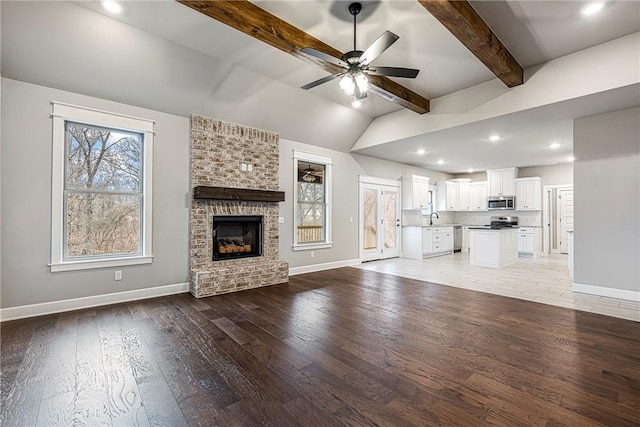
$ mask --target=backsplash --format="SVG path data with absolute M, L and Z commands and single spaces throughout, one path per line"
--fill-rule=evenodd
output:
M 444 212 L 438 212 L 439 218 L 433 217 L 433 224 L 485 225 L 490 223 L 490 217 L 495 216 L 517 216 L 519 225 L 526 226 L 542 226 L 542 215 L 541 211 L 516 211 L 456 212 Z M 429 225 L 430 220 L 429 215 L 423 216 L 422 211 L 410 210 L 406 210 L 402 212 L 402 222 L 404 226 L 418 226 Z

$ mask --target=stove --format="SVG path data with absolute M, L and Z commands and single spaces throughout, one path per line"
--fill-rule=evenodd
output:
M 518 227 L 518 216 L 492 216 L 490 224 L 486 227 L 493 229 L 500 229 L 505 228 Z

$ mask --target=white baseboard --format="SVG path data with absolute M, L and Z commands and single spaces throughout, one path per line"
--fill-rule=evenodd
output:
M 175 284 L 113 293 L 42 303 L 0 309 L 0 321 L 5 321 L 50 314 L 99 306 L 163 296 L 187 292 L 189 291 L 189 283 Z
M 577 283 L 573 283 L 572 288 L 573 291 L 583 293 L 614 298 L 639 302 L 640 300 L 640 291 L 634 291 L 611 288 L 599 286 L 581 284 Z
M 326 263 L 309 265 L 308 266 L 294 267 L 289 269 L 289 275 L 291 276 L 300 274 L 320 271 L 343 267 L 357 265 L 361 263 L 360 259 L 351 259 L 347 260 Z

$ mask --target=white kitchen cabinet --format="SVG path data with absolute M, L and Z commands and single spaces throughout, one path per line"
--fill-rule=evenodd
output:
M 424 227 L 423 229 L 422 227 L 422 254 L 423 256 L 428 255 L 432 252 L 432 238 L 433 234 L 431 228 Z
M 402 178 L 402 199 L 403 209 L 420 209 L 422 210 L 430 208 L 429 185 L 430 178 L 417 175 L 410 175 L 410 176 Z
M 453 227 L 424 227 L 431 232 L 431 245 L 430 252 L 424 252 L 425 257 L 445 254 L 453 252 Z M 425 236 L 423 233 L 423 249 L 426 245 Z
M 471 182 L 469 185 L 469 206 L 471 211 L 487 211 L 487 181 L 481 181 L 479 182 Z
M 458 211 L 468 211 L 473 210 L 470 200 L 470 181 L 459 181 L 458 184 Z
M 536 257 L 541 254 L 541 229 L 538 227 L 520 227 L 518 231 L 518 252 L 519 256 L 529 256 Z
M 516 210 L 542 210 L 541 201 L 541 177 L 531 177 L 529 178 L 520 178 L 516 179 L 516 190 L 515 194 L 516 198 Z
M 515 180 L 517 176 L 518 168 L 502 168 L 504 169 L 487 170 L 488 186 L 488 196 L 515 196 Z
M 452 181 L 439 181 L 437 184 L 437 211 L 455 211 L 459 210 L 458 203 L 458 182 Z
M 453 226 L 444 227 L 430 226 L 431 227 L 407 226 L 402 228 L 402 258 L 408 258 L 417 259 L 448 254 L 453 253 Z

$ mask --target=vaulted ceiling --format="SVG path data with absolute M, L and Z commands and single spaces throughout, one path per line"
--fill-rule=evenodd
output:
M 208 2 L 136 1 L 124 2 L 124 12 L 117 16 L 108 15 L 97 2 L 25 2 L 31 5 L 2 1 L 2 75 L 179 114 L 202 113 L 276 131 L 287 138 L 344 151 L 357 152 L 452 173 L 510 165 L 523 166 L 562 162 L 572 151 L 572 119 L 582 114 L 591 114 L 638 105 L 638 80 L 624 88 L 600 88 L 579 99 L 487 115 L 475 120 L 455 118 L 450 126 L 426 127 L 428 121 L 442 120 L 447 106 L 471 90 L 470 105 L 483 98 L 494 100 L 520 93 L 543 64 L 640 31 L 640 3 L 635 1 L 612 1 L 597 16 L 583 17 L 580 13 L 585 1 L 491 1 L 451 2 L 439 0 L 363 1 L 363 11 L 358 17 L 358 49 L 364 49 L 387 29 L 401 37 L 376 60 L 375 64 L 421 69 L 416 79 L 388 78 L 380 85 L 402 101 L 398 104 L 373 95 L 357 110 L 340 90 L 336 80 L 304 92 L 300 86 L 330 74 L 326 69 L 287 53 L 278 40 L 295 38 L 297 43 L 319 43 L 312 46 L 336 55 L 353 49 L 353 28 L 346 1 L 260 1 L 250 2 L 215 2 L 219 7 L 245 5 L 273 16 L 273 20 L 241 18 L 233 28 L 220 21 L 231 20 L 228 10 L 215 19 L 195 9 L 209 7 Z M 121 56 L 134 49 L 157 68 L 157 75 L 149 74 L 144 82 L 145 92 L 132 90 L 137 77 L 123 71 L 101 75 L 99 55 L 85 52 L 86 69 L 96 71 L 71 70 L 54 59 L 72 55 L 72 48 L 63 46 L 70 41 L 82 50 L 101 42 L 109 52 L 106 39 L 119 40 Z M 171 45 L 154 44 L 139 34 L 78 11 L 77 6 L 119 21 Z M 84 31 L 85 37 L 65 33 L 54 20 L 65 18 Z M 511 144 L 499 146 L 484 143 L 489 132 L 502 133 Z M 431 100 L 431 112 L 421 115 L 413 111 L 426 107 L 423 100 Z M 524 85 L 518 86 L 518 67 L 525 68 Z M 271 111 L 260 111 L 256 104 L 272 104 Z M 550 151 L 548 144 L 559 141 L 561 149 Z M 427 156 L 416 156 L 417 148 L 426 148 Z M 558 92 L 558 87 L 546 87 L 549 92 Z M 640 75 L 639 66 L 630 73 Z M 103 83 L 112 78 L 108 90 Z M 92 28 L 101 34 L 88 34 Z M 464 109 L 457 114 L 470 114 Z

